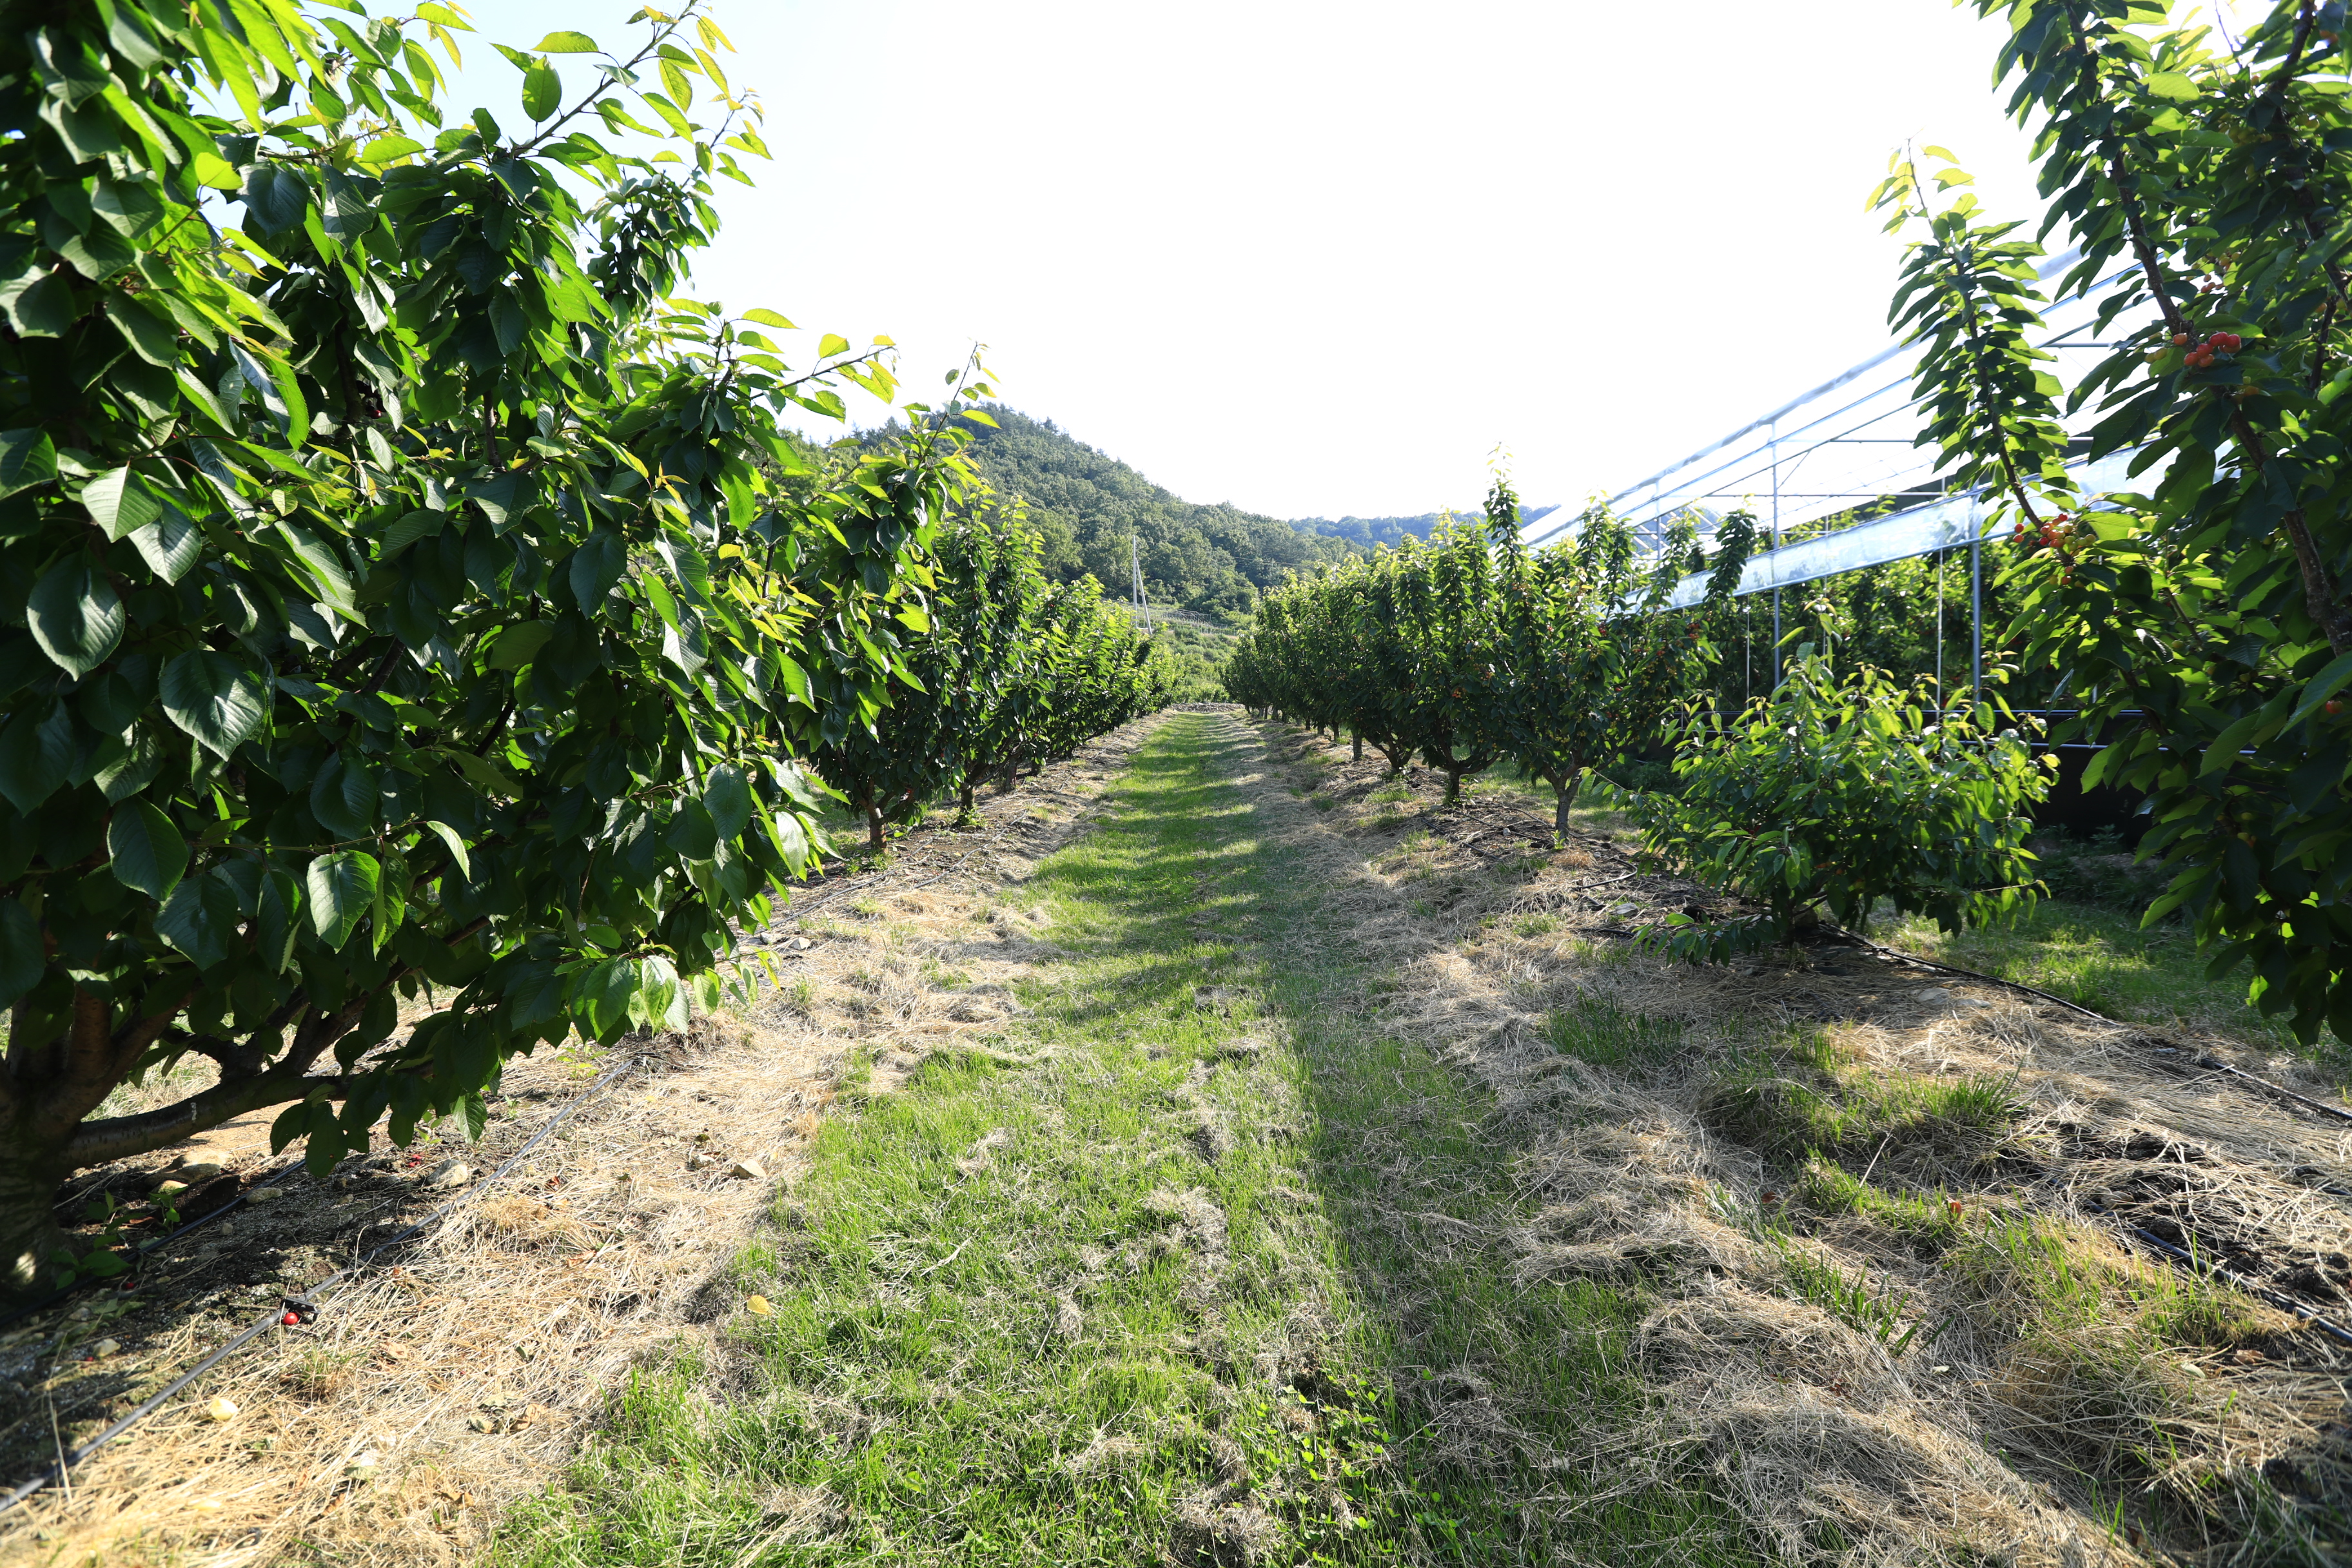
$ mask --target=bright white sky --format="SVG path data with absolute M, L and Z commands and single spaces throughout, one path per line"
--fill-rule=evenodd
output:
M 1899 247 L 1863 203 L 1906 137 L 1952 148 L 1991 210 L 2037 217 L 2021 132 L 2000 117 L 1990 74 L 2001 31 L 1946 0 L 1687 0 L 1680 5 L 1464 0 L 1452 5 L 1200 0 L 1180 7 L 1015 0 L 982 6 L 931 0 L 763 0 L 716 11 L 737 47 L 729 75 L 762 90 L 775 159 L 755 192 L 724 184 L 727 229 L 698 266 L 698 292 L 738 310 L 766 304 L 808 328 L 898 340 L 906 382 L 920 395 L 982 341 L 1006 400 L 1131 464 L 1183 497 L 1289 517 L 1402 514 L 1475 504 L 1499 442 L 1528 501 L 1569 501 L 1628 484 L 1880 348 Z M 472 12 L 484 35 L 526 49 L 551 27 L 575 27 L 619 48 L 631 0 L 478 0 Z M 517 130 L 519 74 L 476 45 L 464 84 Z M 885 412 L 859 394 L 861 423 Z

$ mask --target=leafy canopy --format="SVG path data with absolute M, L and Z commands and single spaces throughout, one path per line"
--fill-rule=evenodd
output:
M 547 1039 L 682 1023 L 690 994 L 715 1003 L 737 922 L 757 923 L 814 849 L 818 786 L 796 759 L 877 722 L 929 594 L 925 543 L 970 477 L 950 434 L 922 434 L 813 487 L 777 410 L 840 414 L 842 384 L 893 393 L 885 353 L 828 338 L 814 373 L 785 363 L 772 310 L 737 315 L 679 295 L 690 253 L 716 229 L 710 184 L 766 155 L 757 100 L 724 75 L 725 34 L 694 4 L 674 17 L 648 11 L 625 49 L 564 31 L 519 51 L 520 131 L 439 100 L 464 22 L 446 6 L 377 20 L 276 0 L 75 0 L 0 39 L 0 94 L 16 133 L 0 150 L 0 1002 L 12 1007 L 0 1091 L 0 1160 L 39 1178 L 155 1146 L 263 1105 L 325 1165 L 388 1110 L 395 1139 L 436 1114 L 478 1125 L 500 1062 Z M 87 1120 L 114 1085 L 194 1051 L 218 1062 L 218 1086 L 145 1115 Z M 12 1289 L 42 1273 L 42 1212 L 0 1214 Z

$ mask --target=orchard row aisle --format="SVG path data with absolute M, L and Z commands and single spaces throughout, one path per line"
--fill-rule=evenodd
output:
M 942 1050 L 818 1136 L 775 1236 L 742 1259 L 740 1280 L 773 1315 L 741 1314 L 719 1362 L 683 1361 L 639 1384 L 572 1486 L 509 1528 L 505 1556 L 526 1563 L 962 1563 L 1748 1561 L 1733 1520 L 1697 1492 L 1644 1481 L 1597 1489 L 1557 1458 L 1589 1454 L 1598 1420 L 1632 1417 L 1639 1399 L 1625 1366 L 1636 1299 L 1600 1283 L 1529 1283 L 1496 1242 L 1535 1207 L 1519 1184 L 1522 1139 L 1496 1125 L 1494 1097 L 1378 1026 L 1390 966 L 1351 939 L 1362 910 L 1332 897 L 1307 812 L 1283 790 L 1257 736 L 1231 714 L 1176 714 L 1136 758 L 1101 826 L 960 935 L 873 932 L 877 975 L 902 963 L 942 983 L 992 933 L 1042 942 L 1022 1026 L 978 1050 Z
M 1710 895 L 1636 862 L 1623 824 L 1590 813 L 1555 840 L 1549 805 L 1497 782 L 1443 806 L 1444 781 L 1227 710 L 1170 714 L 1094 806 L 1098 825 L 1019 877 L 961 901 L 906 899 L 803 926 L 847 955 L 787 1001 L 805 1016 L 927 1016 L 919 994 L 1005 997 L 996 1018 L 924 1043 L 918 1023 L 854 1058 L 772 1230 L 740 1259 L 719 1341 L 638 1379 L 567 1487 L 510 1519 L 499 1552 L 513 1563 L 1040 1563 L 1963 1562 L 2128 1564 L 2205 1545 L 2277 1563 L 2333 1539 L 2343 1369 L 2328 1341 L 2275 1308 L 2306 1263 L 2352 1252 L 2352 1226 L 2297 1173 L 2341 1163 L 2334 1124 L 2211 1076 L 2184 1081 L 2176 1043 L 1848 948 L 1786 949 L 1739 967 L 1677 965 L 1634 946 L 1633 930 Z M 2120 1246 L 2121 1222 L 2221 1247 L 2267 1297 L 2222 1289 Z M 2280 1075 L 2295 1065 L 2246 1047 L 2236 1060 Z

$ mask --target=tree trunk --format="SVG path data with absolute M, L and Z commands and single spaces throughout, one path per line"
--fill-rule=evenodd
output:
M 58 1269 L 52 1252 L 66 1246 L 66 1239 L 54 1216 L 52 1204 L 66 1173 L 52 1157 L 55 1152 L 26 1151 L 12 1131 L 6 1148 L 0 1151 L 0 1302 L 31 1300 L 50 1290 Z
M 1361 763 L 1363 752 L 1363 742 L 1361 732 L 1351 728 L 1350 736 L 1352 746 L 1351 762 Z
M 1582 774 L 1580 768 L 1569 774 L 1565 784 L 1557 779 L 1552 780 L 1558 799 L 1555 824 L 1556 835 L 1564 837 L 1569 830 L 1570 811 L 1580 786 Z
M 1476 754 L 1468 759 L 1456 760 L 1449 751 L 1433 752 L 1433 760 L 1436 761 L 1445 773 L 1446 783 L 1444 804 L 1455 804 L 1459 801 L 1462 779 L 1468 774 L 1482 772 L 1491 764 L 1493 758 Z
M 1376 742 L 1390 764 L 1389 778 L 1395 778 L 1402 775 L 1410 760 L 1409 749 L 1383 742 Z

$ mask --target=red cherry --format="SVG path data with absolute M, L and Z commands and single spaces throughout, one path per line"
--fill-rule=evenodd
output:
M 280 1321 L 282 1325 L 289 1327 L 299 1325 L 300 1320 L 298 1313 L 292 1310 L 288 1310 L 283 1313 Z
M 2325 704 L 2324 710 L 2327 715 L 2333 716 L 2338 714 L 2342 711 L 2343 706 L 2342 701 L 2331 700 Z
M 2170 340 L 2174 346 L 2186 346 L 2190 340 L 2187 333 L 2175 333 Z

